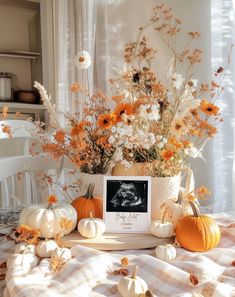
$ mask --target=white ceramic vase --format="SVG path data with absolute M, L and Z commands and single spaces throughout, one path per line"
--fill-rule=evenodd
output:
M 79 185 L 81 192 L 81 194 L 85 194 L 87 191 L 89 184 L 93 183 L 95 186 L 93 194 L 95 196 L 99 196 L 103 197 L 103 179 L 104 175 L 100 174 L 91 174 L 80 172 L 79 177 L 80 175 L 79 181 Z
M 168 199 L 177 199 L 179 193 L 181 182 L 181 174 L 171 177 L 152 177 L 151 182 L 151 219 L 154 220 L 161 220 L 160 209 L 161 206 L 163 202 L 164 202 Z

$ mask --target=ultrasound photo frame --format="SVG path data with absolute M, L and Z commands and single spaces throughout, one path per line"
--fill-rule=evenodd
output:
M 151 178 L 147 176 L 104 176 L 104 187 L 103 216 L 106 226 L 106 232 L 115 233 L 149 233 L 151 218 Z

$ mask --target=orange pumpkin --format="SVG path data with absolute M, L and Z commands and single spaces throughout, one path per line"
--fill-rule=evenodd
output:
M 84 196 L 79 197 L 72 201 L 71 205 L 76 209 L 78 217 L 78 221 L 85 218 L 90 218 L 90 212 L 94 218 L 103 218 L 103 198 L 101 197 L 93 197 L 94 185 L 95 184 L 89 184 L 89 186 L 87 192 Z
M 184 248 L 188 250 L 198 252 L 202 252 L 207 251 L 213 248 L 219 243 L 220 239 L 220 231 L 219 227 L 212 217 L 205 215 L 200 215 L 199 210 L 193 202 L 189 201 L 190 206 L 191 206 L 193 211 L 193 215 L 186 216 L 180 219 L 176 227 L 175 233 L 177 242 Z

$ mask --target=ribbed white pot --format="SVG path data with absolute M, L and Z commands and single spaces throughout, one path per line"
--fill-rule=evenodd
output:
M 93 194 L 95 196 L 99 196 L 103 197 L 103 179 L 104 175 L 100 174 L 91 174 L 80 172 L 79 186 L 82 194 L 85 194 L 87 191 L 88 187 L 90 183 L 93 183 L 95 186 Z
M 177 199 L 179 192 L 181 181 L 181 174 L 171 177 L 152 177 L 151 182 L 151 219 L 154 220 L 161 220 L 160 211 L 160 205 L 168 199 L 173 198 Z

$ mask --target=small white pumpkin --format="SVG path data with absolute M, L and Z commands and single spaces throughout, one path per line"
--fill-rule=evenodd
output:
M 122 278 L 119 282 L 117 286 L 119 292 L 122 297 L 138 297 L 142 294 L 145 294 L 148 289 L 148 286 L 146 282 L 141 278 L 136 275 L 137 273 L 137 265 L 134 270 L 134 272 L 132 276 L 127 276 Z
M 81 235 L 87 238 L 91 238 L 100 237 L 105 231 L 105 224 L 103 220 L 98 218 L 94 218 L 93 219 L 92 214 L 90 211 L 90 218 L 86 218 L 79 221 L 77 228 L 78 230 Z
M 50 204 L 45 204 L 33 205 L 23 209 L 20 215 L 19 225 L 26 225 L 40 230 L 40 236 L 46 238 L 54 238 L 61 230 L 60 221 L 62 217 L 72 220 L 73 224 L 70 228 L 65 230 L 65 234 L 69 234 L 76 227 L 77 221 L 77 212 L 70 204 L 63 203 L 50 207 Z
M 30 253 L 28 254 L 13 254 L 8 258 L 7 263 L 7 267 L 8 269 L 12 268 L 21 267 L 27 272 L 37 265 L 38 261 L 38 259 L 34 254 Z
M 175 227 L 180 219 L 188 215 L 192 215 L 193 213 L 192 209 L 189 204 L 187 199 L 185 198 L 184 197 L 183 189 L 181 188 L 179 192 L 178 198 L 176 201 L 173 199 L 169 199 L 164 202 L 161 206 L 160 208 L 161 212 L 161 216 L 164 216 L 166 220 L 167 221 L 171 222 L 174 226 Z
M 28 244 L 24 242 L 20 242 L 22 243 L 18 243 L 15 247 L 15 253 L 18 254 L 35 254 L 35 249 L 36 251 L 35 245 L 31 244 Z
M 62 258 L 64 261 L 64 263 L 70 260 L 72 256 L 71 253 L 70 249 L 68 248 L 62 248 L 58 247 L 53 250 L 55 251 L 53 251 L 51 256 L 53 257 L 54 256 Z
M 157 237 L 162 238 L 168 238 L 173 236 L 174 234 L 174 228 L 172 223 L 168 222 L 164 222 L 164 220 L 161 221 L 157 220 L 156 221 L 152 221 L 151 224 L 150 229 L 151 233 Z
M 170 244 L 165 244 L 167 245 L 160 245 L 155 248 L 155 254 L 157 258 L 163 261 L 168 262 L 169 262 L 175 259 L 176 257 L 176 250 L 174 246 Z
M 46 258 L 51 257 L 52 254 L 54 250 L 58 247 L 57 243 L 53 240 L 47 240 L 43 241 L 40 241 L 37 246 L 36 249 L 37 255 L 43 258 Z

